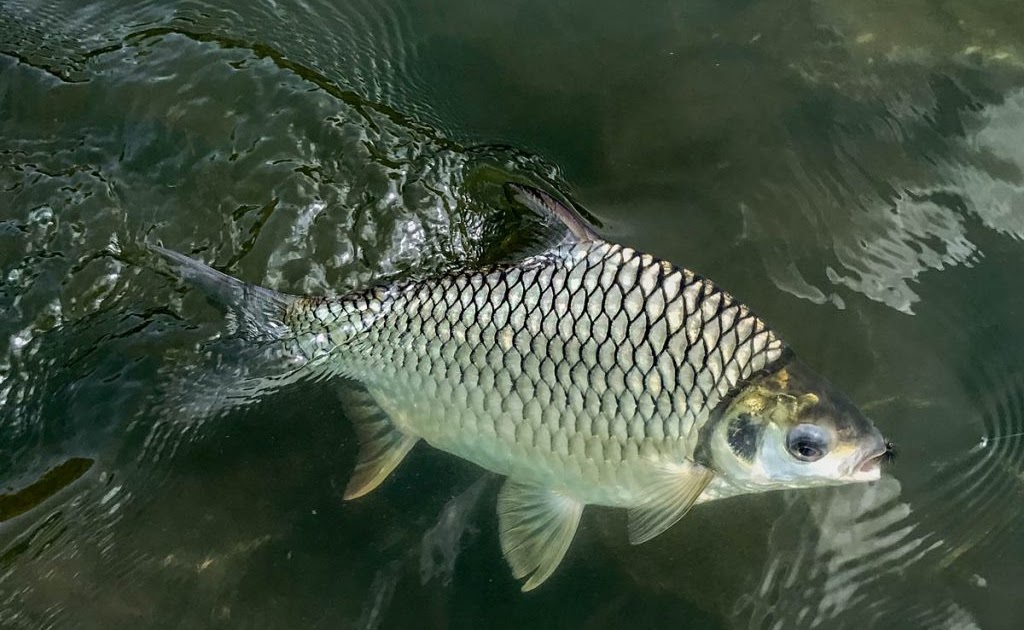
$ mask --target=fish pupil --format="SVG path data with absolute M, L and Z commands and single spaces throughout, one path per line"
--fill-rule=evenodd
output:
M 808 443 L 802 442 L 797 445 L 797 450 L 800 456 L 805 459 L 813 459 L 820 457 L 821 451 Z
M 826 436 L 821 428 L 812 424 L 802 424 L 792 428 L 787 437 L 787 448 L 794 458 L 804 462 L 813 462 L 822 458 L 828 446 L 828 442 Z

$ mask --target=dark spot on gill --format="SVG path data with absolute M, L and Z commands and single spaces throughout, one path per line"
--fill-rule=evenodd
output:
M 745 378 L 741 378 L 719 401 L 711 412 L 708 420 L 699 430 L 698 444 L 693 458 L 696 462 L 706 466 L 710 465 L 712 460 L 710 448 L 711 438 L 718 424 L 722 420 L 730 406 L 734 401 L 750 384 L 792 364 L 796 358 L 792 350 L 787 346 L 783 346 L 780 356 L 760 369 L 753 372 Z
M 727 440 L 730 447 L 736 455 L 747 462 L 751 462 L 756 454 L 763 430 L 763 426 L 753 420 L 750 414 L 743 413 L 730 423 L 728 429 Z

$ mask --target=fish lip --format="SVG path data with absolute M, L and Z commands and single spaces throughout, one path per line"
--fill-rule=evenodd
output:
M 875 468 L 880 467 L 886 452 L 884 451 L 866 457 L 857 468 L 858 471 L 866 471 Z
M 861 461 L 854 469 L 850 477 L 855 481 L 873 481 L 878 480 L 881 476 L 881 466 L 884 460 L 891 450 L 888 442 L 884 442 L 882 447 L 864 457 Z

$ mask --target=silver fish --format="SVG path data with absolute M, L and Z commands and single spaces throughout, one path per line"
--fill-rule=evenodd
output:
M 377 488 L 419 440 L 507 477 L 497 499 L 501 549 L 525 592 L 541 584 L 559 565 L 573 538 L 585 504 L 628 508 L 630 542 L 637 544 L 653 538 L 679 520 L 694 503 L 751 492 L 876 480 L 889 447 L 878 431 L 848 399 L 794 358 L 784 342 L 744 305 L 704 277 L 653 256 L 600 239 L 575 211 L 534 188 L 508 183 L 509 196 L 551 223 L 565 226 L 561 242 L 525 260 L 374 287 L 336 298 L 290 296 L 243 283 L 173 251 L 153 247 L 231 310 L 243 335 L 280 340 L 303 368 L 360 384 L 346 410 L 355 423 L 362 450 L 344 496 L 352 500 Z

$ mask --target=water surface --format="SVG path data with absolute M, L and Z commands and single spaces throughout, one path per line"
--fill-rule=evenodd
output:
M 3 628 L 283 628 L 528 627 L 847 628 L 1017 628 L 1024 613 L 1024 291 L 1024 5 L 996 0 L 935 2 L 841 1 L 506 2 L 405 0 L 212 2 L 11 0 L 0 4 L 0 622 Z M 220 313 L 153 267 L 141 244 L 153 240 L 196 256 L 240 277 L 288 292 L 338 293 L 384 278 L 494 256 L 526 229 L 499 189 L 509 177 L 560 189 L 592 214 L 604 235 L 686 265 L 715 279 L 761 314 L 813 366 L 851 394 L 900 447 L 900 460 L 878 484 L 736 498 L 699 507 L 663 536 L 637 548 L 627 544 L 622 513 L 590 508 L 564 564 L 543 588 L 523 596 L 499 554 L 493 507 L 498 481 L 443 453 L 419 446 L 386 484 L 361 501 L 341 502 L 356 441 L 330 383 L 306 384 L 260 399 L 260 355 L 227 335 Z

